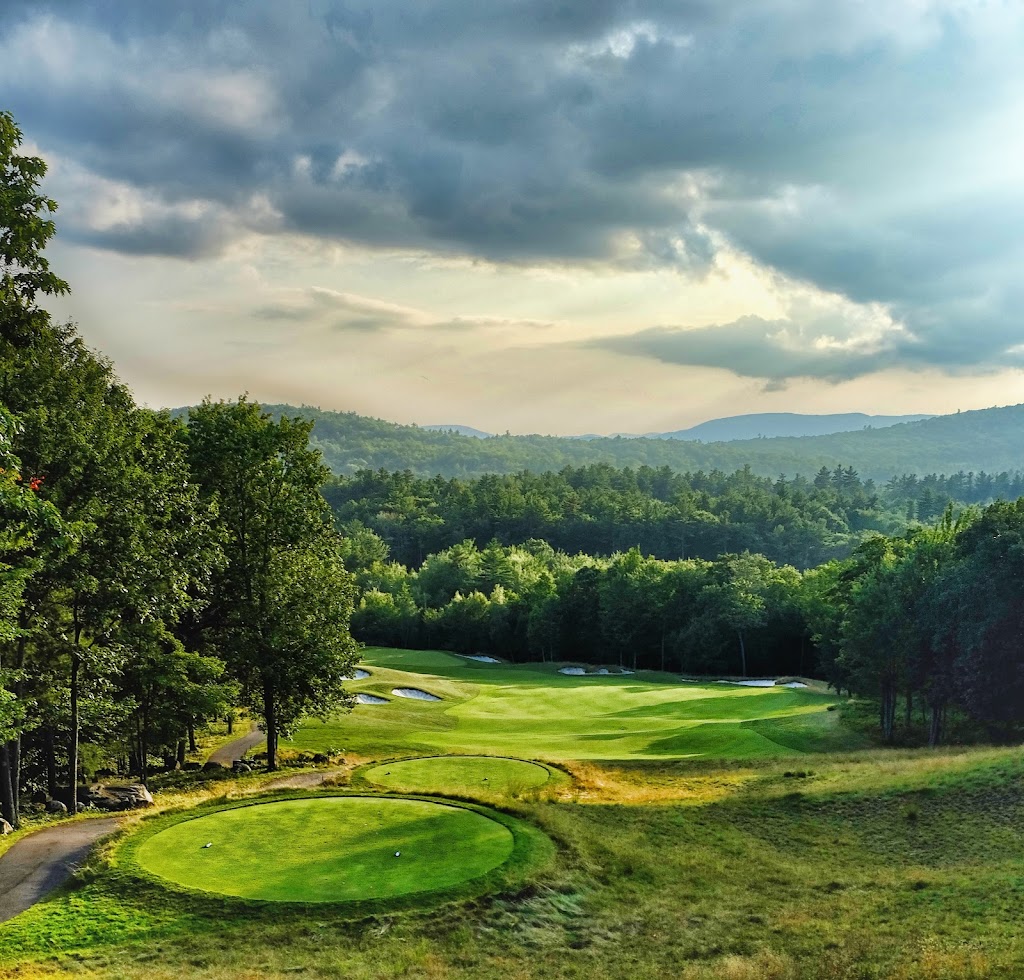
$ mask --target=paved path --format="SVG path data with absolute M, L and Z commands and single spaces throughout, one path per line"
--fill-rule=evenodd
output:
M 263 788 L 267 789 L 292 788 L 299 789 L 312 788 L 322 785 L 326 779 L 335 776 L 344 771 L 340 768 L 320 771 L 303 773 L 278 778 L 266 783 Z
M 254 723 L 251 731 L 245 735 L 215 750 L 207 761 L 216 763 L 231 769 L 234 762 L 239 761 L 252 749 L 264 743 L 266 736 Z
M 0 857 L 0 922 L 10 919 L 33 905 L 66 880 L 83 862 L 94 843 L 116 829 L 119 818 L 97 818 L 59 824 L 31 834 L 18 841 Z

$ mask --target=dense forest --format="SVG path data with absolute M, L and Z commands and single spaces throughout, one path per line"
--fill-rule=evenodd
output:
M 481 548 L 493 539 L 502 544 L 521 544 L 537 538 L 564 552 L 605 556 L 634 547 L 659 559 L 706 558 L 746 551 L 759 553 L 777 562 L 807 568 L 847 555 L 870 534 L 900 532 L 915 521 L 933 522 L 950 506 L 1014 499 L 1024 493 L 1024 477 L 1017 473 L 892 478 L 880 489 L 849 466 L 821 470 L 811 478 L 771 479 L 755 476 L 748 467 L 731 474 L 719 472 L 676 473 L 668 468 L 616 469 L 606 464 L 596 464 L 555 473 L 488 475 L 474 479 L 417 478 L 410 472 L 365 471 L 329 480 L 323 490 L 341 526 L 367 526 L 383 539 L 396 561 L 417 567 L 427 555 L 468 539 Z
M 545 472 L 602 463 L 618 468 L 667 467 L 680 472 L 734 471 L 748 465 L 756 475 L 774 478 L 780 475 L 808 474 L 853 463 L 862 477 L 883 484 L 893 477 L 908 474 L 1017 471 L 1024 456 L 1024 405 L 966 412 L 883 428 L 804 437 L 784 437 L 713 443 L 679 440 L 617 437 L 581 439 L 534 435 L 501 435 L 486 439 L 392 423 L 355 414 L 279 405 L 266 407 L 274 414 L 297 415 L 314 420 L 313 441 L 334 473 L 349 476 L 363 469 L 409 470 L 419 476 L 467 477 L 524 471 Z
M 1017 734 L 1024 719 L 1024 662 L 1020 655 L 1024 608 L 1018 585 L 1024 575 L 1024 499 L 965 511 L 955 519 L 951 508 L 933 525 L 915 527 L 897 536 L 871 535 L 844 560 L 834 560 L 803 573 L 750 552 L 664 562 L 635 548 L 604 558 L 564 554 L 540 539 L 506 547 L 494 541 L 481 549 L 468 540 L 429 556 L 416 571 L 388 560 L 387 545 L 369 529 L 351 529 L 345 541 L 347 567 L 355 573 L 361 594 L 351 622 L 354 633 L 369 644 L 450 649 L 463 654 L 599 664 L 724 676 L 818 676 L 837 689 L 877 702 L 881 737 L 942 740 L 950 713 L 998 739 Z

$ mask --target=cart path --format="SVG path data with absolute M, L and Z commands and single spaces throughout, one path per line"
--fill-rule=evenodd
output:
M 212 762 L 228 768 L 232 767 L 235 762 L 242 760 L 250 750 L 265 742 L 266 735 L 254 724 L 251 731 L 237 739 L 215 750 L 209 757 L 208 762 Z
M 118 824 L 118 818 L 107 817 L 62 823 L 28 835 L 11 846 L 0 858 L 0 923 L 10 919 L 32 906 L 65 881 L 81 866 L 91 848 L 98 840 L 114 831 Z
M 263 788 L 268 789 L 297 789 L 314 788 L 322 785 L 327 779 L 338 775 L 345 770 L 341 768 L 302 773 L 278 778 L 265 784 Z

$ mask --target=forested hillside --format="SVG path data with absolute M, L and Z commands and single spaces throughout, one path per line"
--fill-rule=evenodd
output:
M 668 439 L 622 438 L 576 439 L 535 435 L 501 435 L 485 439 L 400 425 L 351 413 L 329 412 L 314 408 L 273 405 L 266 407 L 273 414 L 300 415 L 314 420 L 313 441 L 334 473 L 350 475 L 361 469 L 409 470 L 420 476 L 477 476 L 487 473 L 542 472 L 603 462 L 616 467 L 667 466 L 676 471 L 721 470 L 729 473 L 748 465 L 753 473 L 774 478 L 782 474 L 811 476 L 822 467 L 853 466 L 863 478 L 881 483 L 901 474 L 1014 471 L 1024 459 L 1024 405 L 966 412 L 887 427 L 816 436 L 745 440 L 722 443 L 702 443 Z
M 554 473 L 489 475 L 467 480 L 417 477 L 410 472 L 366 471 L 329 480 L 323 490 L 341 526 L 362 525 L 378 533 L 398 562 L 417 567 L 427 555 L 470 538 L 481 548 L 493 539 L 506 546 L 539 539 L 564 552 L 605 556 L 633 547 L 658 559 L 713 558 L 726 553 L 750 551 L 803 569 L 847 554 L 868 535 L 902 530 L 913 522 L 935 521 L 946 509 L 1024 495 L 1024 475 L 1014 473 L 893 478 L 883 488 L 862 480 L 852 467 L 822 468 L 813 478 L 771 479 L 754 475 L 747 467 L 729 475 L 718 471 L 679 474 L 667 467 L 630 470 L 598 464 Z

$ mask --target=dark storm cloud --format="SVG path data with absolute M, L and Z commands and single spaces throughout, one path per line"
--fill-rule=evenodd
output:
M 118 252 L 205 257 L 246 232 L 283 230 L 375 247 L 424 250 L 508 262 L 605 263 L 623 268 L 665 265 L 700 275 L 713 264 L 716 244 L 728 244 L 785 275 L 864 304 L 882 303 L 905 327 L 899 346 L 870 353 L 857 346 L 798 351 L 817 335 L 815 323 L 789 322 L 785 353 L 749 324 L 686 332 L 687 363 L 719 361 L 730 350 L 735 371 L 774 378 L 800 373 L 834 379 L 877 369 L 885 356 L 905 365 L 993 367 L 1013 360 L 1024 210 L 1018 178 L 1020 145 L 1011 141 L 1024 12 L 1008 2 L 972 6 L 959 0 L 873 4 L 803 0 L 662 0 L 332 2 L 185 0 L 172 4 L 11 1 L 0 41 L 0 86 L 24 131 L 44 149 L 106 181 L 126 185 L 152 203 L 129 218 L 88 218 L 89 208 L 69 208 L 76 224 L 64 233 Z M 673 340 L 652 331 L 632 351 L 672 361 Z
M 816 378 L 835 384 L 886 369 L 918 370 L 935 366 L 954 374 L 1024 366 L 1024 350 L 1015 350 L 1015 345 L 974 336 L 967 322 L 961 322 L 962 332 L 939 342 L 897 329 L 859 337 L 850 335 L 850 326 L 842 317 L 770 320 L 748 315 L 730 323 L 696 328 L 654 327 L 628 335 L 592 340 L 584 346 L 655 359 L 664 363 L 725 369 L 744 377 L 767 379 L 775 391 L 795 378 Z

